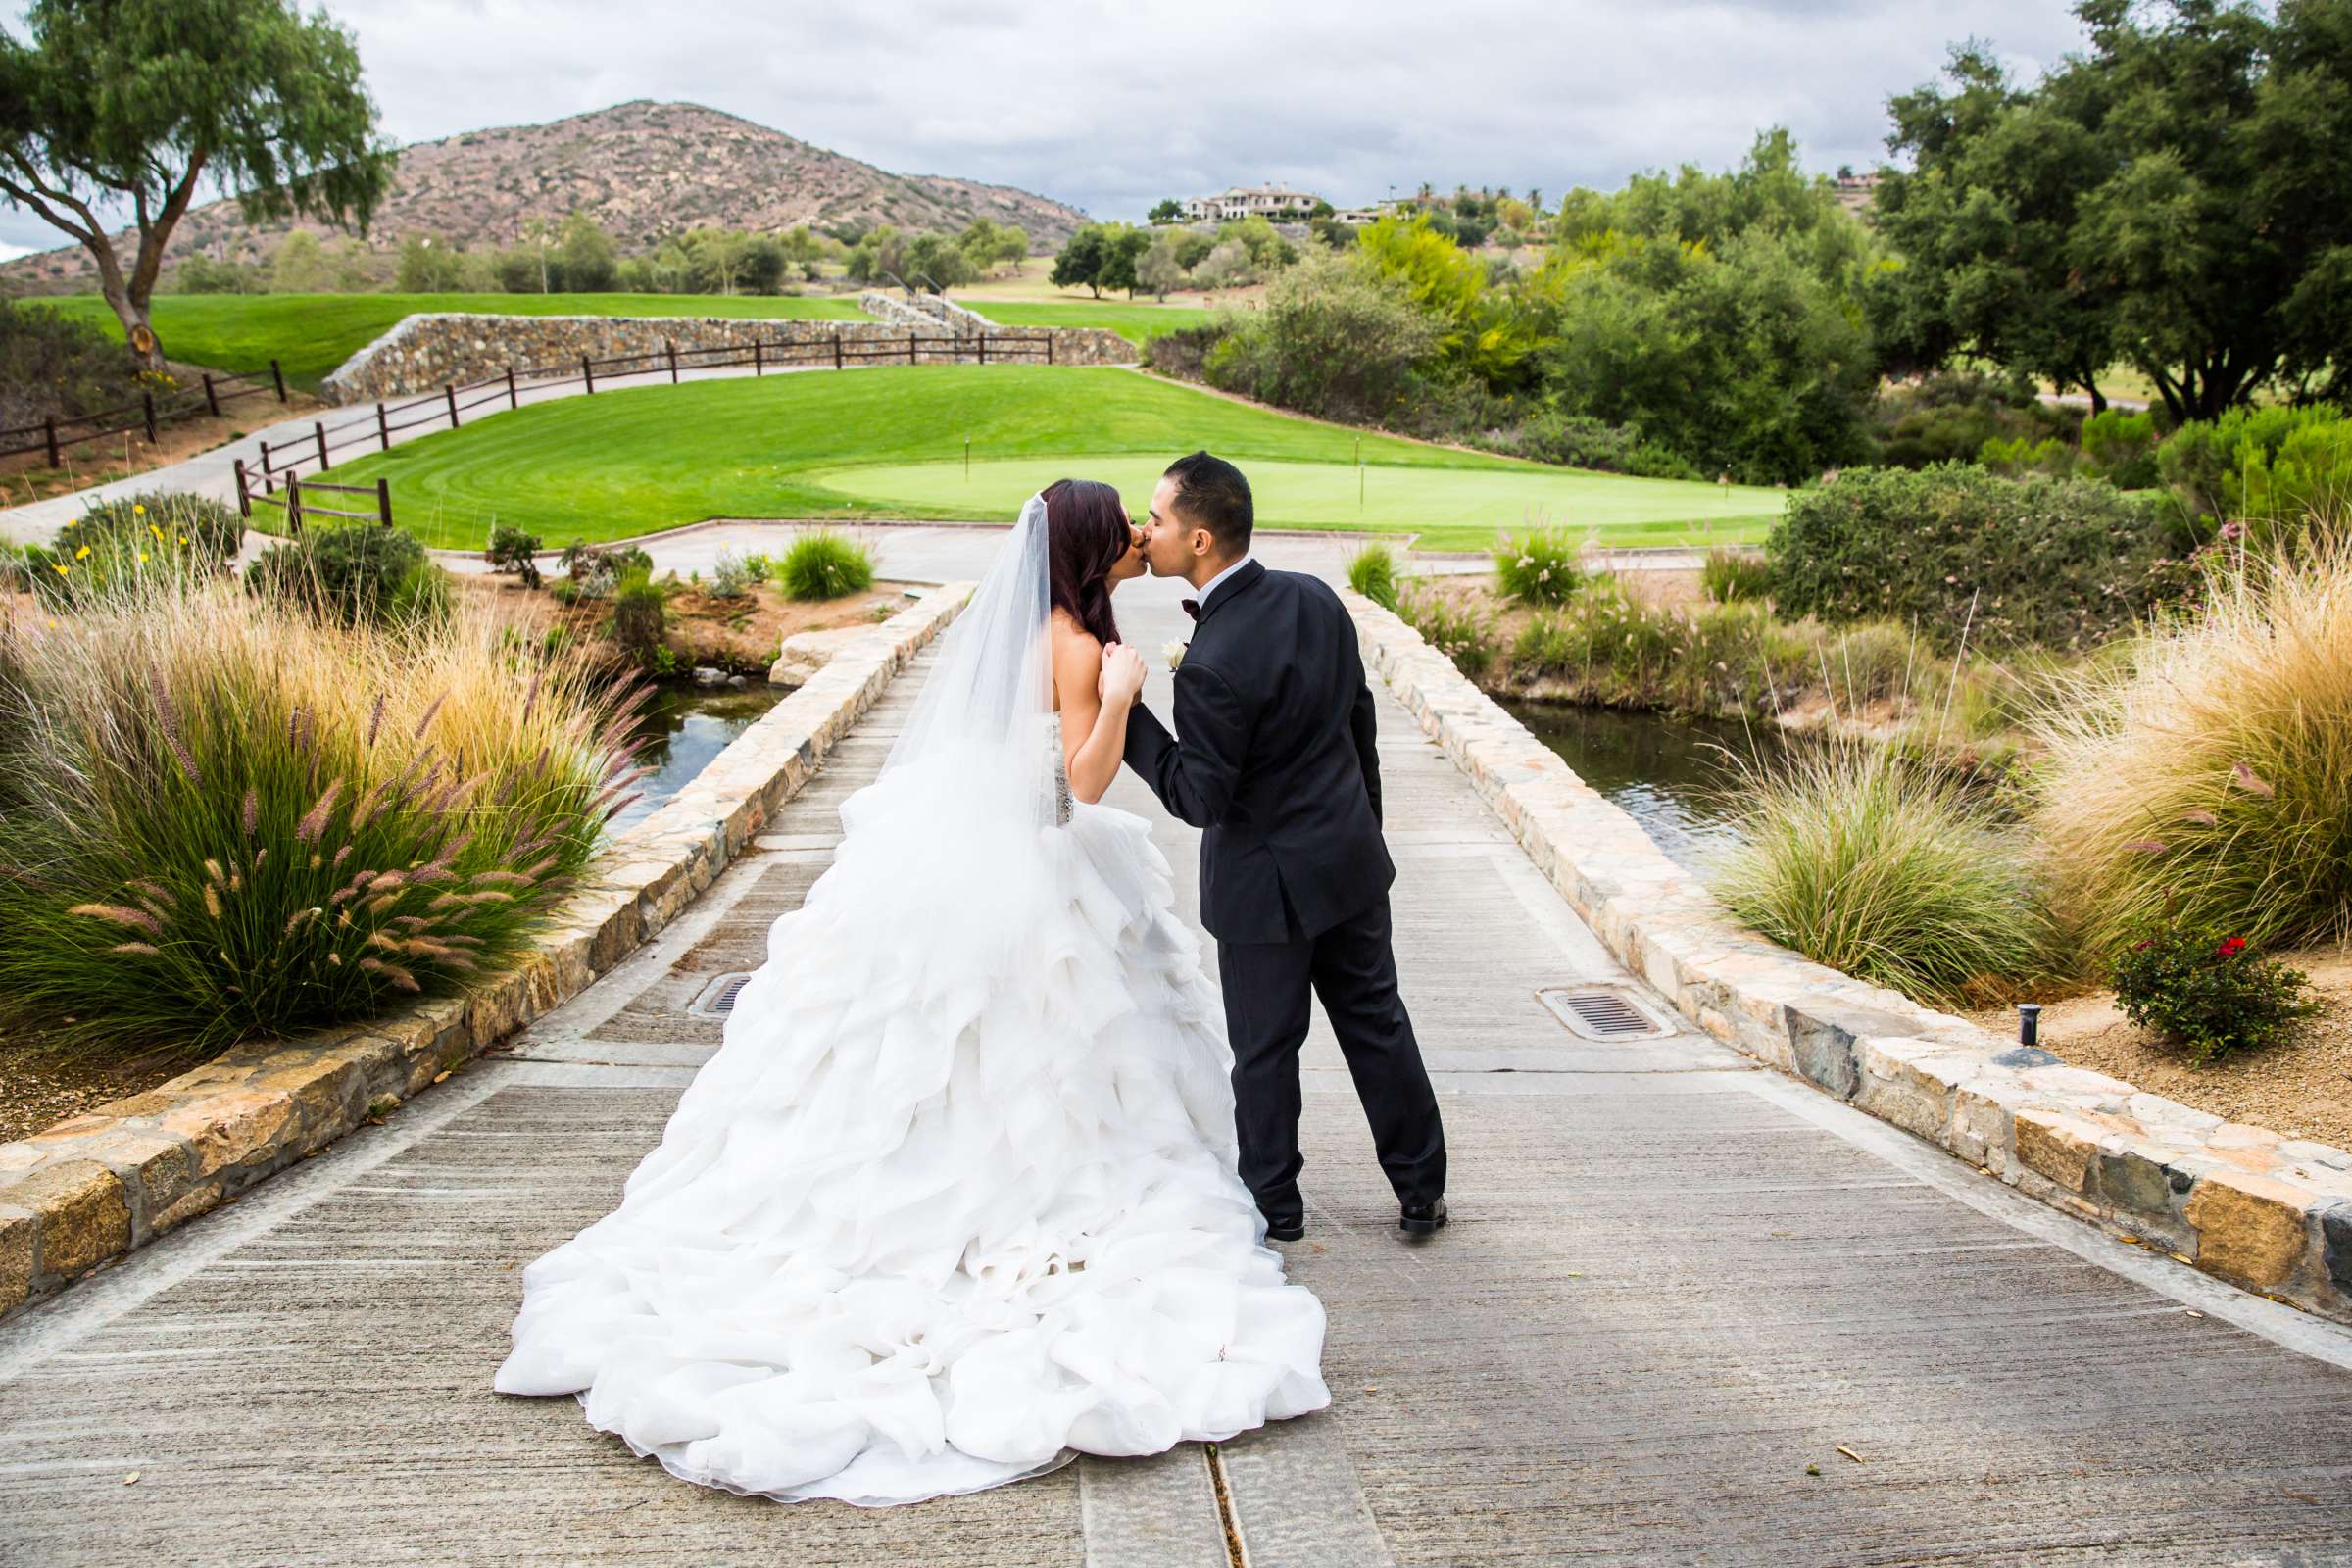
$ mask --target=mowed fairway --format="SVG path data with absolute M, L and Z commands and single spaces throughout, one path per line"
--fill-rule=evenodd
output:
M 153 300 L 152 320 L 169 358 L 184 363 L 242 371 L 260 369 L 276 357 L 290 382 L 314 392 L 325 375 L 410 314 L 457 312 L 518 316 L 867 319 L 852 299 L 820 297 L 592 294 L 369 294 L 168 295 Z M 22 302 L 90 320 L 120 340 L 121 322 L 111 308 L 97 296 L 62 296 Z
M 1039 485 L 1068 473 L 1112 481 L 1139 514 L 1158 473 L 1173 457 L 1203 445 L 1244 465 L 1256 478 L 1261 524 L 1417 533 L 1428 548 L 1483 548 L 1498 529 L 1544 521 L 1623 544 L 1759 538 L 1784 499 L 1779 492 L 1607 476 L 1460 452 L 1297 418 L 1119 368 L 939 366 L 812 372 L 642 387 L 531 405 L 337 466 L 335 478 L 355 484 L 389 475 L 397 519 L 437 545 L 479 549 L 495 522 L 538 532 L 546 545 L 628 537 L 709 518 L 905 517 L 1010 520 Z M 1359 442 L 1366 502 L 1355 508 Z M 962 474 L 968 437 L 973 476 Z
M 1118 332 L 1140 346 L 1160 333 L 1208 323 L 1217 314 L 1203 307 L 1105 300 L 1098 302 L 1079 299 L 1062 302 L 1035 302 L 971 298 L 963 302 L 990 319 L 1010 328 L 1072 327 L 1104 327 Z

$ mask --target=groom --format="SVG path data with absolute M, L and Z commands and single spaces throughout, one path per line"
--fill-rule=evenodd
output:
M 1268 569 L 1249 557 L 1253 509 L 1249 484 L 1236 466 L 1203 451 L 1171 465 L 1153 494 L 1144 551 L 1153 575 L 1182 577 L 1198 591 L 1184 606 L 1198 623 L 1174 675 L 1175 737 L 1140 703 L 1130 713 L 1124 757 L 1175 816 L 1202 830 L 1200 887 L 1202 922 L 1216 938 L 1233 1064 L 1240 1175 L 1254 1194 L 1272 1240 L 1297 1240 L 1304 1233 L 1298 1129 L 1301 1106 L 1298 1054 L 1308 1028 L 1310 987 L 1336 1032 L 1409 1235 L 1429 1236 L 1446 1223 L 1446 1154 L 1439 1108 L 1397 989 L 1388 890 L 1396 874 L 1382 838 L 1374 710 L 1351 619 L 1334 592 L 1316 577 Z

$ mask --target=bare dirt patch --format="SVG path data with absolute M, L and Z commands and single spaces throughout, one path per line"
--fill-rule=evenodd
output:
M 44 451 L 0 458 L 0 504 L 21 505 L 149 472 L 216 449 L 254 430 L 306 415 L 326 417 L 328 406 L 291 390 L 288 403 L 280 404 L 271 396 L 242 399 L 227 408 L 221 417 L 199 416 L 162 425 L 157 443 L 148 443 L 142 431 L 130 431 L 61 449 L 61 466 L 50 468 Z M 196 385 L 191 371 L 186 384 Z
M 2266 1050 L 2236 1054 L 2203 1066 L 2154 1034 L 2132 1025 L 2116 1006 L 2112 992 L 2098 991 L 2046 1004 L 2040 1019 L 2040 1044 L 2070 1064 L 2104 1073 L 2195 1108 L 2288 1135 L 2352 1149 L 2352 950 L 2332 946 L 2279 955 L 2283 961 L 2307 973 L 2323 1011 L 2301 1023 L 2289 1041 Z M 1976 1014 L 1977 1020 L 2006 1037 L 2016 1032 L 2013 1008 Z

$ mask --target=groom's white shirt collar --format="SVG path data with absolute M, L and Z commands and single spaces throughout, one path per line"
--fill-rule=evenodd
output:
M 1212 595 L 1220 585 L 1247 564 L 1250 558 L 1246 555 L 1222 569 L 1199 589 L 1195 603 L 1205 609 Z

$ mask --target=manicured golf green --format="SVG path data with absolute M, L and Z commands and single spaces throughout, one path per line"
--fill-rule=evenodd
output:
M 1269 526 L 1417 533 L 1428 549 L 1485 547 L 1499 532 L 1553 525 L 1614 546 L 1735 543 L 1759 538 L 1786 499 L 1779 491 L 1739 488 L 1724 496 L 1717 487 L 1530 466 L 1465 468 L 1274 460 L 1247 462 L 1257 517 Z M 1092 455 L 972 463 L 968 472 L 960 462 L 819 469 L 806 480 L 856 498 L 872 510 L 918 516 L 945 510 L 965 516 L 1006 495 L 1025 496 L 1067 474 L 1115 484 L 1133 513 L 1141 516 L 1166 465 L 1167 457 Z
M 336 467 L 335 479 L 356 484 L 389 475 L 396 518 L 434 544 L 479 549 L 494 522 L 535 531 L 547 546 L 627 537 L 710 518 L 872 517 L 1011 519 L 1028 494 L 1063 473 L 1105 478 L 1140 512 L 1159 471 L 1178 454 L 1205 445 L 1260 475 L 1259 520 L 1268 525 L 1417 532 L 1430 548 L 1482 548 L 1501 528 L 1546 521 L 1628 543 L 1760 537 L 1783 499 L 1779 492 L 1598 475 L 1415 443 L 1273 413 L 1124 369 L 1028 366 L 886 368 L 656 385 L 526 406 Z M 1366 503 L 1353 511 L 1360 450 Z M 961 478 L 968 436 L 974 478 Z
M 289 383 L 315 391 L 324 376 L 407 316 L 430 311 L 538 316 L 559 315 L 753 318 L 866 319 L 852 298 L 827 297 L 650 295 L 610 293 L 557 294 L 359 294 L 173 295 L 155 298 L 151 318 L 167 356 L 179 362 L 241 371 L 265 368 L 270 359 L 278 359 Z M 120 339 L 122 327 L 113 310 L 98 296 L 58 296 L 24 301 L 88 318 Z
M 1107 326 L 1140 346 L 1162 332 L 1208 323 L 1215 313 L 1198 306 L 1166 306 L 1110 300 L 1035 303 L 1009 300 L 976 299 L 964 302 L 990 319 L 1012 328 Z

